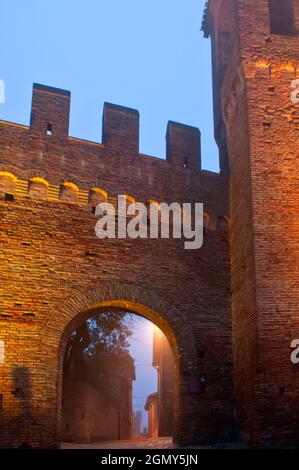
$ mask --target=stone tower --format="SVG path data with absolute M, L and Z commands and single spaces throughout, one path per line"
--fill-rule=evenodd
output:
M 298 442 L 299 430 L 299 370 L 290 361 L 290 343 L 299 335 L 299 107 L 293 88 L 299 75 L 299 0 L 210 0 L 207 4 L 203 25 L 204 34 L 212 40 L 215 128 L 216 139 L 219 146 L 222 172 L 230 173 L 231 255 L 234 362 L 238 430 L 241 436 L 254 445 L 263 446 Z

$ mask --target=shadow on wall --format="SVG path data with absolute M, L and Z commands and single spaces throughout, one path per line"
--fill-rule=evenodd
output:
M 12 393 L 15 397 L 19 399 L 20 405 L 20 412 L 15 421 L 14 426 L 13 434 L 18 441 L 22 442 L 21 444 L 20 447 L 31 447 L 27 443 L 22 441 L 22 437 L 30 425 L 32 420 L 32 408 L 31 404 L 32 400 L 32 389 L 29 370 L 24 366 L 18 366 L 13 369 L 13 378 L 14 388 Z

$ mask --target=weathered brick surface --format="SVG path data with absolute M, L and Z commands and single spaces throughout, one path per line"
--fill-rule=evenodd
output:
M 70 381 L 65 390 L 63 396 L 61 435 L 62 442 L 85 443 L 99 442 L 103 441 L 126 440 L 132 437 L 131 426 L 132 404 L 132 382 L 126 382 L 124 379 L 117 384 L 120 394 L 120 402 L 116 405 L 89 383 L 82 381 Z
M 36 447 L 57 446 L 61 417 L 61 390 L 63 349 L 69 334 L 79 322 L 103 308 L 116 307 L 134 311 L 152 320 L 165 332 L 174 350 L 176 364 L 175 439 L 181 443 L 221 441 L 231 438 L 233 415 L 231 328 L 229 254 L 224 218 L 228 213 L 228 186 L 226 177 L 197 169 L 195 165 L 199 160 L 199 133 L 195 129 L 172 124 L 168 139 L 168 157 L 166 161 L 138 154 L 138 115 L 136 111 L 106 104 L 104 112 L 104 144 L 98 144 L 67 137 L 69 93 L 35 85 L 31 127 L 0 122 L 0 240 L 1 277 L 0 294 L 0 339 L 5 341 L 5 362 L 0 365 L 0 391 L 3 395 L 3 409 L 0 415 L 0 446 L 18 446 L 24 443 Z M 183 240 L 98 240 L 94 231 L 96 220 L 92 210 L 94 205 L 105 198 L 114 203 L 118 194 L 127 194 L 139 201 L 156 200 L 160 202 L 203 202 L 208 222 L 203 248 L 196 251 L 183 250 Z M 206 375 L 206 391 L 202 394 L 190 391 L 190 378 Z M 53 135 L 46 135 L 50 123 Z M 15 195 L 13 201 L 6 193 Z
M 291 102 L 291 81 L 299 77 L 299 4 L 297 0 L 293 4 L 295 22 L 292 36 L 270 34 L 270 20 L 268 0 L 210 0 L 208 7 L 209 14 L 205 23 L 206 33 L 208 27 L 212 37 L 216 115 L 220 130 L 225 123 L 228 142 L 230 177 L 232 298 L 234 350 L 234 368 L 238 423 L 238 428 L 241 435 L 256 445 L 271 445 L 298 444 L 299 429 L 298 408 L 299 375 L 290 362 L 290 341 L 298 337 L 299 315 L 299 228 L 298 224 L 299 198 L 298 134 L 299 126 L 299 106 Z M 287 8 L 287 2 L 282 2 L 282 7 Z

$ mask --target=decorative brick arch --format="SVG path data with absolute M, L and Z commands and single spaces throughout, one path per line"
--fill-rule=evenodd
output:
M 56 376 L 56 426 L 57 446 L 60 441 L 61 417 L 61 405 L 63 374 L 63 359 L 66 345 L 71 333 L 85 320 L 108 309 L 118 309 L 136 314 L 144 317 L 156 324 L 166 335 L 173 350 L 175 365 L 174 436 L 176 440 L 182 433 L 181 418 L 183 396 L 186 392 L 186 382 L 193 369 L 196 368 L 196 343 L 192 332 L 177 309 L 159 296 L 153 291 L 123 284 L 109 283 L 84 292 L 78 293 L 70 297 L 57 309 L 44 326 L 39 339 L 39 348 L 44 366 L 47 370 L 51 370 Z
M 187 354 L 192 363 L 196 358 L 196 352 L 195 339 L 192 330 L 184 320 L 179 311 L 165 300 L 159 297 L 155 292 L 148 289 L 141 289 L 135 286 L 116 283 L 102 283 L 102 285 L 93 289 L 70 296 L 63 304 L 59 306 L 46 322 L 41 332 L 39 342 L 41 352 L 53 350 L 57 351 L 57 348 L 62 340 L 63 335 L 68 328 L 72 328 L 73 321 L 77 318 L 82 318 L 88 316 L 90 311 L 96 308 L 118 308 L 138 314 L 148 319 L 157 325 L 165 333 L 169 340 L 173 349 L 177 348 L 178 354 Z

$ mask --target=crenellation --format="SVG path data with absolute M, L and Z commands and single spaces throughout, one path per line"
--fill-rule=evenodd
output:
M 69 134 L 70 100 L 71 96 L 69 91 L 54 88 L 38 84 L 34 84 L 33 87 L 32 104 L 30 122 L 30 130 L 33 135 L 37 135 L 41 134 L 56 139 L 67 139 Z
M 170 121 L 169 121 L 167 129 L 166 140 L 167 145 L 166 156 L 166 160 L 170 162 L 172 165 L 176 165 L 182 168 L 186 169 L 190 168 L 192 170 L 201 170 L 201 133 L 197 128 Z
M 112 153 L 122 151 L 120 152 L 126 151 L 127 155 L 133 157 L 139 155 L 139 112 L 133 109 L 120 106 L 109 103 L 104 103 L 103 120 L 103 126 L 102 135 L 103 145 L 107 147 Z
M 18 180 L 28 180 L 33 176 L 44 178 L 52 185 L 59 185 L 64 181 L 74 182 L 82 190 L 88 190 L 93 186 L 102 188 L 109 193 L 119 193 L 129 194 L 133 185 L 136 189 L 132 191 L 137 200 L 158 199 L 169 201 L 177 199 L 182 202 L 187 202 L 191 198 L 211 206 L 220 204 L 219 214 L 227 213 L 227 197 L 221 202 L 218 196 L 219 190 L 226 192 L 226 177 L 201 169 L 200 132 L 197 128 L 169 121 L 166 138 L 167 152 L 167 160 L 145 155 L 139 154 L 139 111 L 105 102 L 103 117 L 103 143 L 91 142 L 67 136 L 68 116 L 70 101 L 70 92 L 35 84 L 33 91 L 33 111 L 40 114 L 40 119 L 35 121 L 33 115 L 30 127 L 16 125 L 0 120 L 0 133 L 1 137 L 0 158 L 3 165 L 18 176 Z M 47 135 L 47 124 L 50 120 L 52 124 L 53 135 Z M 61 192 L 62 198 L 66 197 L 66 190 Z M 69 194 L 68 200 L 77 200 Z M 51 197 L 51 188 L 47 191 Z M 30 192 L 34 191 L 31 184 Z

